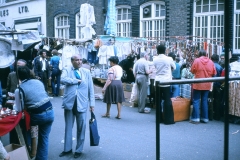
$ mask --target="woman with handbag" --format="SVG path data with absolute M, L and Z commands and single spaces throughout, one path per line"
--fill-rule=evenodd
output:
M 110 110 L 111 104 L 117 104 L 117 108 L 118 112 L 117 116 L 114 118 L 119 119 L 121 119 L 121 108 L 122 102 L 124 102 L 125 101 L 123 88 L 122 85 L 121 79 L 123 72 L 122 68 L 118 65 L 119 60 L 117 56 L 113 56 L 108 59 L 110 62 L 111 67 L 108 71 L 108 78 L 102 90 L 102 92 L 104 95 L 103 102 L 106 103 L 107 103 L 107 108 L 106 113 L 101 117 L 110 118 Z

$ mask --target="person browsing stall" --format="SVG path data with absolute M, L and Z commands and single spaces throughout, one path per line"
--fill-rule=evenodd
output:
M 133 69 L 133 73 L 136 79 L 135 82 L 137 84 L 138 92 L 138 112 L 141 113 L 147 113 L 150 111 L 145 111 L 145 107 L 147 95 L 148 85 L 148 75 L 153 72 L 149 70 L 149 66 L 147 61 L 148 59 L 148 53 L 146 52 L 141 52 L 140 55 L 140 59 L 135 62 Z
M 77 139 L 75 151 L 74 158 L 77 158 L 81 156 L 83 149 L 85 138 L 87 110 L 90 105 L 90 111 L 94 111 L 95 101 L 94 90 L 93 83 L 90 71 L 86 68 L 82 68 L 82 57 L 77 54 L 71 57 L 72 66 L 68 67 L 65 67 L 62 71 L 61 79 L 61 83 L 65 84 L 65 88 L 63 98 L 63 103 L 65 126 L 64 144 L 64 148 L 63 152 L 58 156 L 61 157 L 72 154 L 72 131 L 75 119 L 76 119 L 77 131 L 77 136 L 76 134 Z
M 45 90 L 43 83 L 38 80 L 34 79 L 30 79 L 30 71 L 28 67 L 26 66 L 19 66 L 17 70 L 18 72 L 19 79 L 21 83 L 18 89 L 15 90 L 15 104 L 14 109 L 17 111 L 21 111 L 25 109 L 30 115 L 30 126 L 34 126 L 38 125 L 39 130 L 38 131 L 38 137 L 37 152 L 35 160 L 47 160 L 48 158 L 48 150 L 49 136 L 51 129 L 52 124 L 54 120 L 54 113 L 52 105 L 48 96 Z
M 161 81 L 165 80 L 167 81 L 172 80 L 172 70 L 176 70 L 176 66 L 172 58 L 165 55 L 166 49 L 166 47 L 162 44 L 157 46 L 157 52 L 158 56 L 156 56 L 153 60 L 154 65 L 156 69 L 156 74 L 155 81 Z M 170 85 L 161 85 L 160 87 L 161 93 L 160 97 L 156 97 L 156 99 L 160 101 L 160 106 L 156 106 L 160 108 L 161 113 L 163 110 L 163 115 L 164 119 L 160 119 L 167 125 L 174 124 L 174 115 L 172 103 L 171 98 L 171 94 Z M 163 102 L 163 107 L 162 105 Z
M 102 90 L 102 92 L 104 95 L 103 102 L 107 104 L 106 113 L 101 117 L 110 118 L 110 110 L 111 104 L 117 104 L 117 109 L 118 113 L 116 117 L 114 118 L 119 119 L 121 119 L 121 110 L 122 102 L 124 102 L 125 101 L 123 88 L 121 79 L 123 72 L 122 68 L 118 65 L 119 60 L 117 56 L 113 56 L 108 59 L 110 62 L 111 68 L 109 68 L 108 73 L 108 78 Z

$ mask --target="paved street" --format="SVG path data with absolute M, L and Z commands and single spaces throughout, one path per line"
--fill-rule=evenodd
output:
M 101 100 L 96 100 L 95 114 L 97 119 L 99 132 L 101 137 L 99 146 L 91 147 L 90 148 L 88 123 L 87 126 L 86 139 L 83 153 L 80 159 L 85 160 L 156 160 L 155 141 L 155 111 L 153 108 L 150 114 L 141 114 L 137 112 L 137 108 L 133 108 L 128 106 L 122 106 L 122 119 L 120 120 L 113 118 L 117 115 L 116 105 L 112 105 L 111 112 L 111 118 L 101 118 L 101 114 L 105 112 L 106 105 Z M 211 121 L 207 124 L 202 123 L 197 125 L 191 124 L 186 121 L 178 122 L 173 125 L 167 125 L 161 124 L 160 127 L 161 145 L 160 156 L 162 160 L 200 160 L 204 159 L 209 160 L 219 160 L 223 159 L 224 130 L 224 126 L 223 122 L 217 121 Z M 50 136 L 49 153 L 49 160 L 69 160 L 74 159 L 72 155 L 60 158 L 58 155 L 63 151 L 64 121 L 63 110 L 61 107 L 62 99 L 59 97 L 52 99 L 55 112 L 55 119 Z M 229 149 L 230 147 L 229 156 L 229 160 L 236 160 L 240 159 L 240 153 L 239 149 L 240 139 L 240 125 L 230 124 L 229 135 Z M 75 149 L 76 139 L 75 133 L 73 136 L 73 150 Z M 76 131 L 74 126 L 74 133 Z M 90 115 L 88 114 L 88 120 Z M 7 143 L 6 140 L 3 142 Z

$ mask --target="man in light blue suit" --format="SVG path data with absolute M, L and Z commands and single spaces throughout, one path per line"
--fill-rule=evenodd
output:
M 63 99 L 63 103 L 65 123 L 65 131 L 64 146 L 64 150 L 59 156 L 61 157 L 72 153 L 72 130 L 74 123 L 76 117 L 77 129 L 77 136 L 76 134 L 77 139 L 76 150 L 75 148 L 74 158 L 80 157 L 82 152 L 85 138 L 86 122 L 87 110 L 90 105 L 90 111 L 94 111 L 95 102 L 93 82 L 91 76 L 90 71 L 86 69 L 81 67 L 82 63 L 82 59 L 80 55 L 73 55 L 71 59 L 72 66 L 64 68 L 62 71 L 61 79 L 61 83 L 65 84 L 65 87 Z

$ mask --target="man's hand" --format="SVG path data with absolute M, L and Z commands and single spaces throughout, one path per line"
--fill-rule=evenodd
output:
M 94 107 L 90 106 L 90 111 L 94 112 Z

